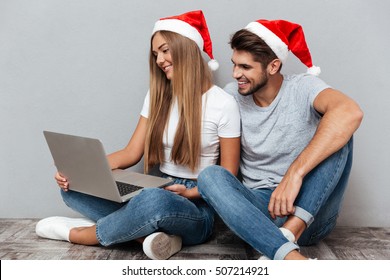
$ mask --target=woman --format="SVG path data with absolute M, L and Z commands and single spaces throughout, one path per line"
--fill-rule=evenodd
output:
M 234 174 L 238 172 L 240 143 L 240 123 L 238 107 L 233 98 L 218 87 L 212 84 L 211 72 L 202 56 L 201 49 L 212 58 L 211 43 L 206 23 L 202 11 L 194 11 L 178 16 L 161 19 L 156 22 L 151 40 L 150 61 L 150 89 L 146 97 L 138 124 L 132 137 L 125 148 L 107 156 L 112 169 L 127 168 L 136 164 L 144 157 L 145 170 L 146 174 L 152 166 L 159 165 L 163 176 L 173 178 L 174 184 L 163 189 L 146 189 L 126 203 L 117 203 L 68 190 L 69 182 L 58 172 L 55 177 L 60 188 L 64 202 L 71 208 L 88 218 L 73 219 L 61 217 L 53 217 L 41 220 L 36 227 L 36 232 L 40 237 L 64 240 L 74 243 L 88 245 L 100 244 L 104 246 L 135 240 L 142 242 L 145 254 L 152 259 L 167 259 L 181 249 L 182 244 L 189 245 L 202 243 L 211 235 L 213 224 L 213 212 L 200 197 L 197 188 L 197 176 L 205 167 L 216 164 L 218 159 L 221 165 Z

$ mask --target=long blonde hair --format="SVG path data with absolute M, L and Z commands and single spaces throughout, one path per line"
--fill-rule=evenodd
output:
M 173 102 L 177 101 L 179 113 L 179 120 L 175 136 L 171 155 L 171 159 L 177 164 L 188 166 L 191 170 L 195 170 L 199 163 L 199 157 L 201 150 L 201 130 L 202 108 L 202 94 L 206 92 L 212 85 L 212 80 L 211 73 L 198 47 L 194 41 L 176 33 L 167 31 L 158 31 L 167 42 L 171 55 L 173 67 L 173 75 L 171 80 L 167 79 L 165 73 L 160 69 L 156 63 L 156 58 L 152 52 L 152 45 L 149 57 L 150 75 L 150 101 L 148 123 L 144 156 L 144 169 L 147 174 L 151 166 L 159 164 L 164 160 L 163 137 L 166 128 Z

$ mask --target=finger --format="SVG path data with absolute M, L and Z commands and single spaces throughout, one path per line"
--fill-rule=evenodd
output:
M 178 187 L 174 187 L 170 186 L 171 187 L 167 187 L 164 189 L 172 193 L 176 194 L 180 194 L 180 189 Z
M 281 216 L 281 210 L 280 212 L 281 206 L 281 201 L 278 199 L 275 200 L 274 211 L 274 216 L 279 217 L 277 216 Z
M 57 181 L 58 186 L 63 190 L 66 191 L 70 190 L 69 189 L 69 183 L 67 182 Z
M 288 198 L 287 198 L 285 202 L 285 207 L 286 215 L 289 215 L 294 213 L 295 211 L 294 203 L 294 199 Z
M 287 211 L 288 209 L 288 214 L 290 215 L 295 213 L 295 207 L 292 203 L 290 206 L 289 204 Z
M 280 206 L 280 211 L 281 215 L 285 216 L 289 214 L 288 213 L 287 208 L 288 210 L 287 202 L 285 201 L 283 201 Z
M 175 191 L 177 189 L 177 185 L 175 184 L 173 185 L 171 185 L 163 188 L 166 190 L 171 191 Z
M 276 218 L 274 212 L 275 199 L 271 197 L 268 207 L 268 210 L 270 215 L 272 219 L 275 219 Z
M 60 186 L 65 186 L 69 183 L 66 181 L 65 181 L 57 180 L 56 183 Z
M 54 178 L 57 182 L 58 184 L 67 182 L 67 179 L 61 175 L 61 174 L 57 172 L 54 177 Z

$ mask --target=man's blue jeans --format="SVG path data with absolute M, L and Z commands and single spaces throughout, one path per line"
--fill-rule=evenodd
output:
M 190 200 L 166 190 L 158 189 L 146 189 L 126 203 L 118 203 L 73 191 L 61 192 L 64 201 L 69 207 L 83 215 L 97 222 L 96 227 L 96 232 L 99 243 L 105 246 L 129 241 L 144 237 L 156 231 L 161 231 L 170 234 L 177 235 L 182 237 L 183 244 L 188 245 L 198 244 L 204 242 L 212 233 L 214 218 L 212 209 L 201 199 L 197 200 Z M 196 185 L 196 181 L 177 178 L 173 178 L 176 184 L 184 184 L 187 188 L 191 188 Z
M 269 216 L 268 205 L 273 189 L 266 188 L 258 189 L 248 189 L 231 173 L 219 166 L 210 166 L 201 172 L 198 178 L 198 188 L 201 195 L 215 210 L 229 228 L 254 248 L 271 259 L 283 259 L 290 251 L 300 248 L 295 244 L 288 241 L 277 227 L 281 227 L 287 218 L 278 218 L 274 220 Z M 294 214 L 306 222 L 307 228 L 298 241 L 299 245 L 305 246 L 315 244 L 327 236 L 335 226 L 347 184 L 352 164 L 353 138 L 341 149 L 322 162 L 305 177 L 299 194 L 295 201 L 296 210 Z

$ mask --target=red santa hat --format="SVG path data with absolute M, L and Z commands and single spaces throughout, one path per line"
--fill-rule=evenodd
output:
M 214 58 L 212 52 L 212 44 L 208 29 L 205 18 L 201 9 L 196 11 L 192 11 L 176 16 L 166 17 L 161 19 L 155 23 L 152 34 L 158 31 L 162 30 L 174 32 L 186 37 L 194 41 L 202 51 L 204 51 L 211 59 L 208 63 L 210 69 L 214 71 L 218 69 L 219 65 L 217 61 Z
M 269 47 L 273 50 L 277 57 L 284 63 L 287 58 L 289 50 L 304 64 L 308 67 L 307 73 L 318 76 L 321 72 L 320 68 L 313 65 L 311 55 L 307 45 L 302 27 L 298 24 L 283 20 L 266 20 L 262 19 L 257 21 L 249 23 L 245 28 L 247 30 L 255 34 L 265 41 Z

